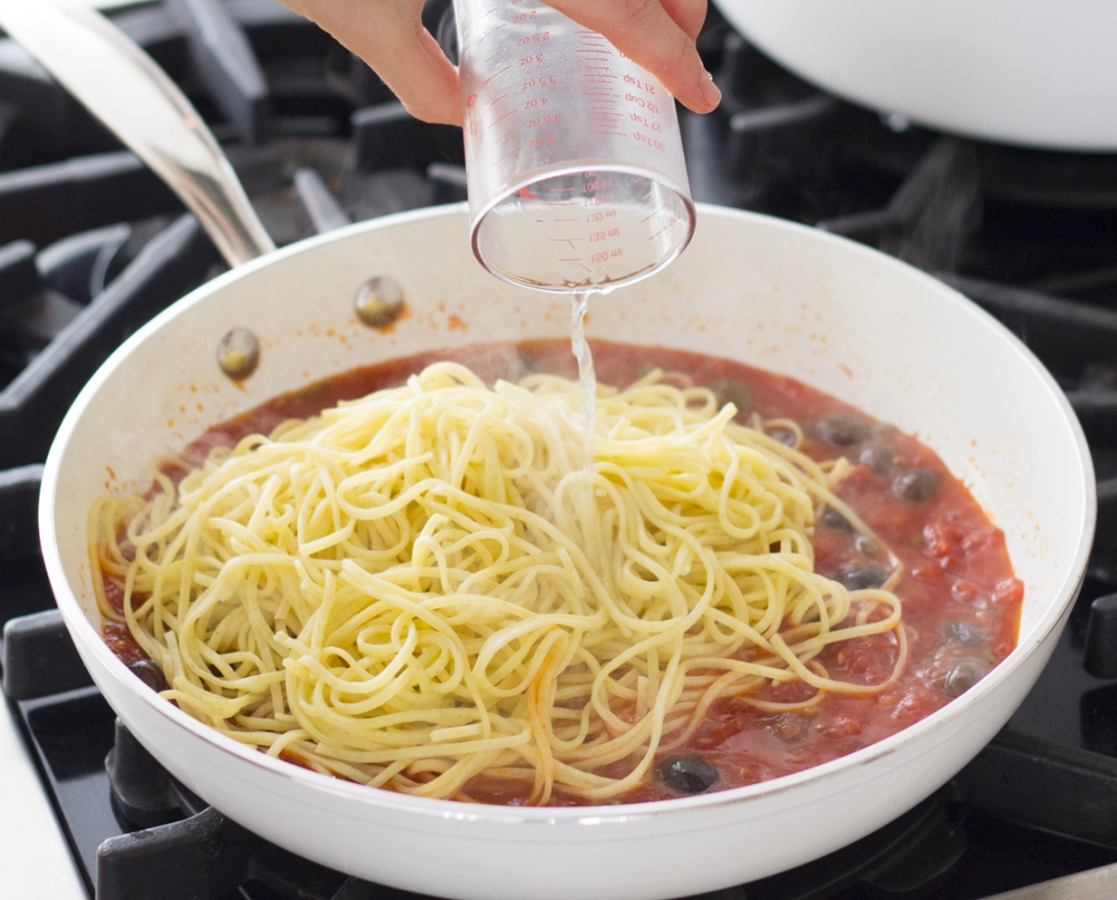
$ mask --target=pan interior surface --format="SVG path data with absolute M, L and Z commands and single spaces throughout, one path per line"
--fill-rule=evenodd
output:
M 761 216 L 704 206 L 692 245 L 673 265 L 644 282 L 591 300 L 588 335 L 639 345 L 665 346 L 728 358 L 798 378 L 918 437 L 935 450 L 1003 530 L 1025 597 L 1018 650 L 964 697 L 910 729 L 843 759 L 769 784 L 660 804 L 578 810 L 483 808 L 395 795 L 336 782 L 264 757 L 216 735 L 143 688 L 102 644 L 87 555 L 86 518 L 96 496 L 147 485 L 152 460 L 179 450 L 208 427 L 282 393 L 338 372 L 429 349 L 569 334 L 569 300 L 505 285 L 484 272 L 470 255 L 465 207 L 451 207 L 366 223 L 277 252 L 220 277 L 182 300 L 131 338 L 90 381 L 61 428 L 44 475 L 40 525 L 47 568 L 62 612 L 92 675 L 127 724 L 176 776 L 231 817 L 298 852 L 356 875 L 445 896 L 516 897 L 530 871 L 552 873 L 545 896 L 669 897 L 738 883 L 807 861 L 867 833 L 912 805 L 961 767 L 1003 723 L 1037 676 L 1078 586 L 1093 527 L 1093 475 L 1082 434 L 1061 392 L 1031 354 L 986 314 L 936 281 L 890 258 L 838 238 Z M 214 353 L 224 333 L 235 327 L 251 327 L 262 345 L 259 369 L 243 383 L 230 382 L 217 369 Z M 402 288 L 406 307 L 399 319 L 381 331 L 361 324 L 353 309 L 360 289 L 374 278 L 390 278 Z M 414 841 L 455 857 L 454 873 L 424 864 Z M 759 852 L 747 860 L 722 845 L 753 840 Z M 797 828 L 801 837 L 789 845 L 773 836 L 779 828 Z M 667 840 L 685 842 L 687 851 L 666 853 Z M 512 854 L 496 846 L 510 840 L 524 851 Z

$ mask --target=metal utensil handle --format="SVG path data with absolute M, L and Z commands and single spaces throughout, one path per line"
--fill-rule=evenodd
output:
M 0 25 L 165 182 L 193 212 L 231 266 L 236 266 L 276 248 L 255 212 L 221 148 L 195 109 L 172 81 L 144 51 L 99 13 L 83 8 L 58 5 L 52 0 L 0 0 Z

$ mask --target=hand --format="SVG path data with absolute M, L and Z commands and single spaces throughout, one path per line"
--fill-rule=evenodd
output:
M 415 117 L 430 122 L 460 125 L 462 120 L 460 88 L 457 70 L 421 22 L 423 0 L 280 0 L 286 6 L 317 23 L 342 44 L 367 62 Z M 700 60 L 694 43 L 705 19 L 706 0 L 552 0 L 550 5 L 580 24 L 604 35 L 617 49 L 656 76 L 679 101 L 696 112 L 708 112 L 716 107 L 721 95 Z

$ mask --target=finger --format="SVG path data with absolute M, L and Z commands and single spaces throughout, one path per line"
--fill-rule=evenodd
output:
M 699 57 L 694 40 L 676 22 L 658 0 L 616 0 L 610 3 L 599 0 L 551 0 L 554 7 L 580 24 L 602 34 L 621 52 L 658 78 L 669 92 L 687 107 L 697 112 L 708 112 L 714 109 L 720 100 L 720 93 Z M 677 0 L 672 6 L 677 12 L 681 6 Z M 692 10 L 684 16 L 694 16 Z
M 314 21 L 343 45 L 368 63 L 414 117 L 428 122 L 460 125 L 462 121 L 460 86 L 457 70 L 421 22 L 422 0 L 379 0 L 369 3 L 358 0 L 284 0 L 286 5 Z
M 705 22 L 707 11 L 707 0 L 660 0 L 661 4 L 671 19 L 693 40 L 697 39 Z

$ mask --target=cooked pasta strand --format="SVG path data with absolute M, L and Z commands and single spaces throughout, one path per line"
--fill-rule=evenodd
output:
M 898 561 L 886 589 L 854 592 L 814 572 L 811 536 L 816 518 L 830 504 L 867 535 L 867 527 L 831 492 L 846 468 L 821 465 L 765 435 L 757 418 L 746 428 L 709 391 L 655 371 L 624 390 L 598 388 L 592 474 L 586 472 L 578 386 L 567 379 L 540 374 L 490 387 L 462 365 L 438 362 L 406 382 L 216 452 L 177 483 L 160 474 L 150 495 L 103 499 L 90 513 L 91 554 L 103 614 L 126 622 L 139 646 L 162 668 L 170 686 L 163 696 L 233 738 L 323 772 L 420 796 L 468 798 L 467 782 L 479 774 L 522 781 L 529 802 L 546 804 L 557 791 L 594 801 L 620 796 L 644 779 L 658 752 L 682 745 L 718 697 L 737 695 L 766 709 L 810 708 L 827 694 L 881 691 L 899 676 L 906 650 L 897 596 Z M 896 668 L 882 684 L 838 683 L 814 660 L 831 643 L 887 632 L 896 634 Z M 798 705 L 748 699 L 762 684 L 802 680 L 814 693 Z M 123 588 L 123 614 L 107 600 L 101 576 Z

